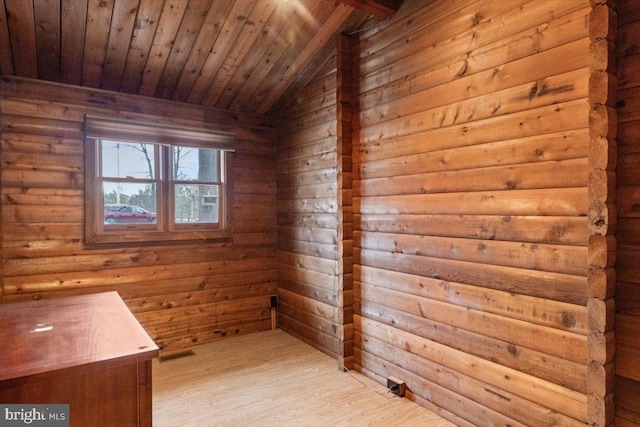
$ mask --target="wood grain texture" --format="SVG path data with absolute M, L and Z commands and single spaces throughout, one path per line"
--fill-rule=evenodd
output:
M 617 203 L 618 226 L 616 233 L 618 249 L 616 266 L 617 280 L 614 284 L 616 289 L 615 299 L 616 307 L 616 352 L 615 365 L 616 425 L 630 427 L 640 426 L 640 379 L 637 373 L 640 368 L 640 354 L 638 350 L 640 332 L 637 327 L 640 317 L 640 273 L 638 261 L 640 252 L 638 237 L 640 222 L 638 214 L 640 187 L 638 180 L 638 153 L 640 149 L 637 138 L 640 121 L 635 104 L 640 96 L 638 90 L 640 83 L 635 65 L 640 57 L 637 52 L 640 23 L 640 5 L 633 1 L 623 0 L 617 2 L 618 34 L 617 49 L 617 72 L 615 76 L 618 83 L 616 111 L 618 119 L 617 134 Z
M 384 386 L 356 372 L 343 372 L 338 369 L 334 359 L 279 330 L 275 330 L 194 347 L 195 356 L 164 362 L 154 361 L 153 369 L 154 381 L 154 426 L 195 426 L 207 424 L 214 420 L 216 426 L 258 425 L 273 426 L 327 425 L 372 426 L 403 425 L 426 427 L 446 427 L 454 425 L 413 402 L 390 395 Z
M 269 296 L 274 293 L 277 285 L 276 254 L 275 129 L 270 118 L 250 115 L 234 115 L 228 112 L 118 93 L 35 81 L 5 78 L 2 83 L 2 221 L 6 250 L 3 254 L 3 301 L 14 301 L 51 298 L 108 291 L 118 291 L 155 341 L 163 348 L 178 348 L 234 335 L 270 329 Z M 83 117 L 85 113 L 134 118 L 194 126 L 218 126 L 236 133 L 237 147 L 232 174 L 235 185 L 233 211 L 236 233 L 232 244 L 203 246 L 195 244 L 112 249 L 88 250 L 84 244 L 84 216 Z
M 111 361 L 115 363 L 129 363 L 145 358 L 149 359 L 157 355 L 158 349 L 146 333 L 133 317 L 117 293 L 111 292 L 92 295 L 75 296 L 65 299 L 6 304 L 0 306 L 0 322 L 2 326 L 2 341 L 12 344 L 3 351 L 1 357 L 0 381 L 16 379 L 98 362 Z M 30 351 L 36 347 L 40 351 Z
M 590 86 L 588 2 L 582 0 L 553 5 L 542 2 L 458 2 L 445 4 L 425 1 L 389 22 L 364 32 L 356 46 L 360 59 L 355 61 L 357 100 L 352 125 L 353 280 L 354 366 L 374 379 L 394 375 L 410 382 L 420 404 L 441 409 L 457 424 L 580 425 L 607 412 L 611 377 L 594 368 L 588 376 L 588 343 L 603 345 L 602 363 L 610 366 L 611 335 L 592 336 L 591 328 L 605 332 L 611 319 L 610 269 L 615 257 L 594 238 L 590 247 L 588 218 L 606 215 L 612 192 L 608 174 L 590 173 L 590 156 L 597 153 L 598 163 L 609 167 L 611 151 L 591 143 L 590 125 L 599 126 L 609 110 L 590 116 Z M 291 104 L 280 124 L 278 195 L 280 252 L 296 251 L 280 269 L 280 287 L 287 290 L 282 319 L 285 326 L 320 349 L 334 346 L 326 311 L 335 307 L 328 276 L 319 275 L 309 257 L 330 257 L 335 238 L 327 231 L 327 218 L 339 215 L 339 204 L 333 200 L 333 177 L 341 173 L 331 165 L 343 155 L 331 142 L 340 137 L 340 90 L 335 91 L 330 67 L 321 71 Z M 523 373 L 526 385 L 518 391 L 506 385 Z M 548 387 L 564 392 L 548 401 L 552 389 L 538 395 L 535 391 Z M 602 265 L 602 274 L 593 274 L 588 265 Z M 486 362 L 485 376 L 471 372 Z M 599 204 L 589 205 L 589 197 L 599 197 Z M 602 295 L 602 305 L 589 300 Z M 603 133 L 610 136 L 610 126 L 602 126 Z
M 350 143 L 350 134 L 345 132 L 342 121 L 338 124 L 338 116 L 322 114 L 325 107 L 335 106 L 334 111 L 344 111 L 337 104 L 337 80 L 345 77 L 337 75 L 338 69 L 346 73 L 342 60 L 339 68 L 335 56 L 324 68 L 320 70 L 304 92 L 292 101 L 285 113 L 280 117 L 278 153 L 278 248 L 279 299 L 284 309 L 279 312 L 279 327 L 337 358 L 350 357 L 344 343 L 346 339 L 344 324 L 350 313 L 348 295 L 343 291 L 350 289 L 351 269 L 348 258 L 351 241 L 349 237 L 351 217 L 346 213 L 350 208 L 347 187 L 352 182 L 348 177 L 351 169 L 348 164 L 350 151 L 338 156 L 338 146 Z M 319 305 L 329 308 L 333 317 L 322 322 L 315 321 Z M 326 96 L 327 101 L 320 104 L 303 102 L 308 97 Z M 348 125 L 346 115 L 342 120 Z
M 34 78 L 38 77 L 38 66 L 36 56 L 36 28 L 33 2 L 29 2 L 10 0 L 4 2 L 4 6 L 6 19 L 6 25 L 5 29 L 10 29 L 9 36 L 11 48 L 15 51 L 12 55 L 14 62 L 13 67 L 16 73 L 25 77 Z M 23 52 L 31 52 L 31 55 L 24 55 Z
M 588 255 L 589 194 L 605 194 L 602 203 L 608 203 L 610 185 L 595 189 L 601 175 L 590 174 L 590 124 L 589 83 L 589 3 L 582 0 L 553 5 L 542 2 L 460 2 L 445 4 L 425 3 L 411 14 L 360 37 L 359 84 L 360 108 L 355 124 L 353 200 L 354 218 L 354 273 L 355 365 L 373 377 L 397 376 L 408 381 L 422 398 L 473 424 L 546 425 L 583 425 L 592 416 L 590 390 L 587 386 L 588 346 L 592 327 L 602 328 L 596 317 L 602 306 L 588 303 L 589 262 L 609 264 L 612 258 Z M 550 235 L 547 227 L 526 226 L 551 221 L 551 217 L 576 224 L 575 233 Z M 534 390 L 564 384 L 571 393 L 545 401 L 553 393 L 550 389 L 538 396 Z M 505 384 L 526 371 L 526 387 L 518 392 Z M 482 379 L 472 371 L 486 362 L 492 364 Z M 553 366 L 540 366 L 537 359 L 554 360 Z M 518 370 L 517 376 L 505 373 L 508 366 Z M 480 360 L 460 362 L 472 354 Z M 457 410 L 460 400 L 469 410 Z M 495 367 L 501 374 L 488 374 Z M 559 243 L 565 237 L 573 243 Z
M 158 348 L 135 319 L 117 293 L 110 292 L 49 300 L 24 302 L 0 305 L 0 338 L 5 345 L 0 360 L 0 400 L 4 403 L 31 404 L 68 403 L 70 426 L 77 427 L 86 425 L 107 426 L 112 424 L 151 427 L 151 359 L 158 355 Z
M 341 26 L 363 21 L 338 2 L 301 0 L 302 10 L 269 0 L 222 3 L 200 0 L 178 2 L 62 0 L 36 3 L 1 0 L 0 12 L 0 71 L 186 101 L 161 103 L 113 92 L 80 90 L 10 78 L 3 82 L 1 138 L 3 301 L 15 301 L 117 290 L 163 346 L 172 349 L 270 327 L 265 297 L 278 292 L 280 327 L 335 358 L 348 351 L 355 369 L 382 382 L 390 374 L 412 382 L 412 398 L 460 425 L 585 425 L 640 425 L 637 324 L 640 290 L 640 108 L 639 58 L 640 12 L 634 0 L 407 1 L 387 22 L 376 22 L 354 35 L 353 105 L 344 104 L 347 87 L 337 50 L 324 43 Z M 234 173 L 234 246 L 129 249 L 86 252 L 82 239 L 83 152 L 81 119 L 86 112 L 186 124 L 211 123 L 236 131 L 239 138 Z M 190 106 L 195 103 L 244 111 L 265 111 L 276 105 L 275 118 Z M 343 321 L 356 318 L 358 328 Z
M 68 0 L 62 2 L 61 20 L 60 53 L 61 51 L 60 67 L 61 82 L 71 84 L 80 85 L 82 82 L 82 66 L 84 59 L 84 36 L 86 28 L 87 4 L 88 0 Z
M 340 3 L 314 0 L 301 0 L 290 4 L 277 0 L 236 0 L 232 2 L 216 2 L 209 0 L 108 0 L 99 2 L 83 0 L 0 0 L 0 70 L 3 75 L 34 78 L 139 94 L 221 108 L 231 107 L 236 111 L 266 113 L 277 104 L 284 104 L 283 95 L 292 93 L 309 81 L 313 73 L 308 71 L 330 58 L 336 34 L 353 31 L 368 17 L 368 13 Z
M 336 149 L 338 157 L 336 166 L 337 178 L 338 225 L 337 232 L 337 278 L 334 289 L 338 292 L 338 309 L 335 321 L 338 327 L 341 344 L 339 363 L 340 368 L 353 369 L 353 210 L 352 194 L 353 190 L 353 118 L 356 101 L 356 82 L 355 75 L 357 71 L 353 60 L 355 40 L 342 34 L 337 40 L 336 55 L 337 92 L 336 96 L 338 103 L 336 111 L 338 124 Z
M 0 47 L 4 54 L 0 56 L 0 73 L 5 74 L 14 74 L 13 56 L 11 50 L 10 43 L 11 43 L 9 34 L 8 23 L 5 4 L 3 3 L 0 7 Z

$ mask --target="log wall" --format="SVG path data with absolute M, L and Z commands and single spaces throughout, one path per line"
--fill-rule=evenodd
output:
M 618 250 L 616 265 L 617 280 L 616 293 L 616 374 L 615 383 L 617 426 L 640 426 L 640 168 L 640 3 L 633 0 L 618 0 L 618 41 L 617 45 L 618 67 L 618 101 L 617 105 L 618 125 L 618 186 L 617 190 L 618 224 L 617 230 Z
M 589 30 L 590 2 L 585 0 L 559 2 L 491 1 L 422 2 L 423 6 L 360 38 L 360 89 L 359 138 L 354 148 L 354 237 L 355 359 L 357 368 L 382 381 L 390 375 L 406 380 L 413 398 L 461 425 L 579 425 L 609 422 L 604 412 L 612 410 L 603 392 L 595 393 L 588 382 L 591 350 L 607 336 L 595 331 L 589 308 L 588 276 L 591 252 L 602 252 L 588 246 L 592 235 L 588 185 L 590 173 Z M 598 355 L 597 373 L 604 369 L 607 355 Z M 600 320 L 608 327 L 606 305 Z
M 615 236 L 617 221 L 615 201 L 616 193 L 616 182 L 617 118 L 615 107 L 617 96 L 617 63 L 615 49 L 617 30 L 617 15 L 615 11 L 615 1 L 604 1 L 593 3 L 589 18 L 589 128 L 590 141 L 589 148 L 588 201 L 589 205 L 589 226 L 587 292 L 587 315 L 589 331 L 587 345 L 587 408 L 588 424 L 596 426 L 612 425 L 615 419 L 614 385 L 615 373 L 614 361 L 615 349 L 615 276 L 614 265 L 617 253 L 617 242 Z
M 104 91 L 4 77 L 0 83 L 2 191 L 2 301 L 48 298 L 104 291 L 117 291 L 153 339 L 165 350 L 174 350 L 223 337 L 271 329 L 269 297 L 276 292 L 277 278 L 276 260 L 275 125 L 272 120 L 262 116 L 236 115 L 218 110 Z M 182 124 L 199 127 L 222 127 L 235 133 L 236 143 L 233 164 L 233 244 L 196 244 L 88 250 L 84 246 L 83 117 L 88 114 Z
M 338 146 L 337 59 L 334 54 L 316 74 L 313 79 L 288 105 L 278 116 L 278 166 L 277 187 L 278 205 L 278 323 L 279 327 L 337 359 L 343 356 L 341 344 L 343 313 L 340 308 L 343 297 L 341 286 L 343 267 L 337 256 L 339 250 L 344 247 L 343 239 L 339 237 L 339 230 L 343 230 L 341 217 L 342 207 L 338 200 L 339 164 Z
M 304 90 L 288 103 L 286 108 L 278 114 L 278 176 L 277 183 L 278 205 L 278 256 L 279 288 L 278 322 L 279 327 L 338 359 L 340 368 L 353 368 L 353 268 L 352 149 L 355 82 L 353 38 L 341 34 L 336 41 L 336 52 L 316 74 Z
M 227 336 L 270 329 L 269 295 L 278 292 L 278 326 L 340 360 L 340 367 L 355 368 L 382 382 L 389 374 L 407 381 L 410 398 L 460 425 L 610 425 L 613 420 L 613 387 L 615 382 L 617 426 L 640 425 L 639 291 L 638 184 L 637 46 L 640 11 L 635 1 L 455 0 L 447 2 L 420 0 L 406 2 L 394 18 L 356 35 L 355 45 L 342 36 L 335 53 L 277 117 L 278 136 L 274 120 L 140 97 L 12 78 L 0 81 L 2 286 L 1 301 L 47 298 L 116 289 L 146 329 L 166 351 Z M 83 244 L 83 161 L 82 120 L 84 113 L 233 128 L 239 144 L 234 161 L 234 242 L 227 245 L 179 245 L 86 251 Z M 617 287 L 614 337 L 614 282 Z

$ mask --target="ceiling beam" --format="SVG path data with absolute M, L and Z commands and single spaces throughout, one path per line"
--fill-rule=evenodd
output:
M 388 19 L 394 15 L 400 7 L 402 0 L 337 0 L 340 2 L 366 13 L 374 16 L 383 20 Z

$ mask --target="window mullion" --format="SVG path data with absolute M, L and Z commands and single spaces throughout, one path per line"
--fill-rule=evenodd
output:
M 214 148 L 151 143 L 139 148 L 137 157 L 128 154 L 139 142 L 96 139 L 87 139 L 87 149 L 85 160 L 86 243 L 91 246 L 149 244 L 167 241 L 190 241 L 203 240 L 219 242 L 232 240 L 232 231 L 229 227 L 229 188 L 228 153 Z M 136 221 L 136 214 L 146 214 L 135 210 L 113 209 L 123 205 L 133 204 L 132 209 L 136 208 L 134 200 L 142 200 L 141 208 L 154 216 L 151 223 Z M 153 191 L 152 186 L 156 188 L 155 200 L 148 197 Z M 199 150 L 217 151 L 214 155 Z M 156 206 L 154 214 L 151 210 L 154 202 Z M 180 152 L 174 154 L 176 147 Z M 147 165 L 150 171 L 145 172 Z
M 160 154 L 158 180 L 158 184 L 160 189 L 159 194 L 159 201 L 161 208 L 158 209 L 162 212 L 162 227 L 164 231 L 171 231 L 173 228 L 171 219 L 172 217 L 172 208 L 173 202 L 170 189 L 171 185 L 171 172 L 172 168 L 171 159 L 171 146 L 163 145 L 159 147 Z

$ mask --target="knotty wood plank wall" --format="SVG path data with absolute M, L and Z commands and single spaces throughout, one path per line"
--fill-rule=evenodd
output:
M 360 46 L 360 89 L 359 142 L 354 151 L 354 230 L 355 361 L 360 370 L 380 379 L 392 375 L 404 379 L 418 401 L 460 417 L 471 425 L 503 424 L 514 425 L 582 425 L 588 421 L 587 355 L 590 326 L 587 320 L 589 128 L 588 18 L 591 8 L 587 0 L 558 1 L 479 1 L 434 2 L 363 37 Z
M 606 83 L 608 69 L 590 68 L 602 37 L 588 25 L 592 8 L 588 0 L 555 2 L 462 0 L 451 2 L 407 2 L 393 19 L 359 35 L 359 113 L 354 113 L 353 169 L 354 255 L 353 271 L 355 367 L 382 382 L 390 374 L 406 380 L 411 390 L 410 397 L 460 424 L 562 425 L 607 424 L 611 419 L 612 296 L 608 276 L 616 252 L 609 212 L 612 200 L 610 164 L 601 165 L 608 149 L 591 141 L 609 138 L 598 126 L 616 121 L 596 120 L 610 100 L 605 86 L 605 99 L 590 98 L 590 77 L 600 71 Z M 331 166 L 334 162 L 334 94 L 332 68 L 322 71 L 279 119 L 279 269 L 292 279 L 281 288 L 281 323 L 317 346 L 337 353 L 337 338 L 329 330 L 335 307 L 330 280 L 317 281 L 319 272 L 333 278 L 331 246 L 334 238 L 332 213 L 336 210 Z M 600 162 L 588 163 L 595 152 Z
M 341 357 L 339 297 L 340 289 L 338 278 L 340 271 L 337 257 L 338 249 L 338 148 L 336 55 L 334 55 L 278 117 L 278 170 L 277 185 L 278 207 L 278 326 L 335 358 Z
M 617 237 L 618 241 L 616 303 L 616 390 L 616 426 L 640 426 L 640 214 L 640 107 L 640 3 L 633 0 L 618 0 L 618 41 L 617 45 L 618 61 L 618 168 L 617 172 L 618 180 L 617 196 L 618 216 Z
M 150 335 L 164 349 L 171 350 L 209 341 L 222 337 L 270 329 L 269 296 L 276 292 L 276 164 L 275 123 L 267 117 L 237 114 L 190 105 L 104 91 L 4 77 L 0 84 L 2 185 L 3 301 L 46 298 L 111 290 L 117 290 Z M 197 244 L 97 250 L 85 250 L 83 243 L 84 200 L 83 173 L 83 118 L 85 113 L 163 122 L 182 123 L 190 126 L 219 127 L 234 131 L 237 145 L 233 163 L 233 207 L 234 231 L 232 244 Z
M 336 49 L 336 70 L 337 90 L 336 97 L 337 109 L 336 113 L 337 127 L 336 168 L 337 186 L 338 221 L 337 232 L 337 249 L 336 254 L 338 267 L 335 288 L 337 292 L 337 314 L 336 321 L 339 333 L 339 365 L 341 369 L 353 369 L 353 359 L 353 200 L 352 196 L 353 178 L 353 117 L 355 113 L 357 87 L 356 82 L 357 69 L 354 65 L 354 48 L 355 38 L 342 34 L 337 38 Z

